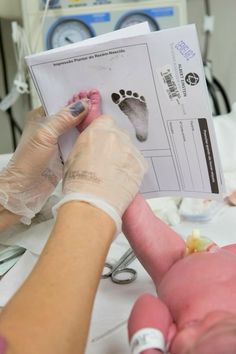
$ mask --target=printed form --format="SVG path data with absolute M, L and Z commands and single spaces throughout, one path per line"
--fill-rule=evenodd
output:
M 72 95 L 81 90 L 89 90 L 96 88 L 100 91 L 102 99 L 102 110 L 104 114 L 112 115 L 120 127 L 128 130 L 134 142 L 148 161 L 149 167 L 141 188 L 141 192 L 145 198 L 169 196 L 184 196 L 204 198 L 220 198 L 224 190 L 224 183 L 212 119 L 211 111 L 196 30 L 194 25 L 180 27 L 149 33 L 146 27 L 141 29 L 142 35 L 128 27 L 113 35 L 121 38 L 103 35 L 98 44 L 95 40 L 80 43 L 32 56 L 26 58 L 32 78 L 41 101 L 48 115 L 53 114 L 66 104 Z M 59 143 L 65 159 L 78 135 L 77 129 L 66 134 Z

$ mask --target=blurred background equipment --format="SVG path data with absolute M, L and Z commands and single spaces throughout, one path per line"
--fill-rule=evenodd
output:
M 2 88 L 0 92 L 0 119 L 4 132 L 10 129 L 11 135 L 11 141 L 6 133 L 0 131 L 0 152 L 3 153 L 15 150 L 24 124 L 25 113 L 32 107 L 38 106 L 40 102 L 33 86 L 28 80 L 24 57 L 29 54 L 58 47 L 138 23 L 147 21 L 152 31 L 173 27 L 187 23 L 186 0 L 68 0 L 1 0 L 0 5 L 0 69 L 2 73 Z M 1 149 L 2 144 L 5 149 Z
M 18 0 L 10 0 L 12 1 L 6 0 L 1 0 L 0 3 L 0 18 L 11 19 L 20 19 L 22 15 L 21 12 L 21 2 Z
M 87 1 L 77 0 L 22 0 L 22 11 L 24 27 L 32 53 L 54 48 L 73 43 L 135 24 L 146 21 L 149 23 L 151 30 L 155 31 L 161 29 L 173 27 L 187 23 L 186 6 L 186 0 L 147 0 L 141 1 L 123 0 L 91 0 Z M 31 87 L 31 94 L 33 106 L 37 105 L 38 99 L 33 87 Z
M 22 11 L 25 30 L 30 42 L 31 48 L 37 51 L 58 47 L 67 44 L 72 43 L 134 24 L 146 21 L 149 23 L 151 30 L 157 30 L 176 26 L 187 23 L 186 10 L 186 0 L 147 0 L 141 1 L 123 0 L 90 0 L 86 1 L 78 0 L 22 0 Z M 37 38 L 37 31 L 39 28 L 39 38 Z
M 204 67 L 205 71 L 206 81 L 210 97 L 211 97 L 212 105 L 213 115 L 217 116 L 222 114 L 226 112 L 228 114 L 231 110 L 231 105 L 227 94 L 223 86 L 218 79 L 214 76 L 213 71 L 213 64 L 209 57 L 209 53 L 210 37 L 214 30 L 214 17 L 211 12 L 210 0 L 204 0 L 205 9 L 204 24 L 204 32 L 205 34 L 203 50 L 202 54 Z M 222 109 L 222 102 L 224 106 Z

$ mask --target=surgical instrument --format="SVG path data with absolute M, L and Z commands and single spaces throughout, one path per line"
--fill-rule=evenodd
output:
M 24 254 L 26 250 L 24 248 L 20 248 L 17 252 L 11 255 L 6 257 L 7 258 L 0 259 L 0 265 L 5 263 L 6 262 L 7 262 L 20 256 Z
M 110 270 L 107 272 L 102 274 L 101 278 L 105 279 L 106 278 L 111 277 L 111 279 L 114 283 L 121 284 L 128 284 L 132 282 L 136 279 L 137 275 L 137 274 L 136 270 L 127 267 L 136 257 L 132 248 L 129 248 L 117 262 L 118 263 L 112 264 L 108 262 L 105 263 L 104 268 L 108 268 Z M 123 278 L 119 276 L 122 274 L 126 274 L 127 276 L 126 278 L 122 279 Z

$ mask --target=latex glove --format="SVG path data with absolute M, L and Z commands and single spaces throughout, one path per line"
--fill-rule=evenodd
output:
M 112 217 L 116 224 L 118 233 L 120 231 L 121 217 L 128 206 L 138 191 L 147 167 L 145 159 L 132 143 L 128 134 L 124 131 L 119 129 L 111 117 L 106 116 L 102 116 L 92 122 L 79 137 L 65 165 L 65 173 L 63 181 L 63 192 L 65 196 L 61 202 L 56 206 L 55 210 L 59 208 L 62 204 L 71 200 L 81 200 L 86 201 L 100 208 L 106 212 Z
M 59 155 L 57 142 L 59 136 L 69 129 L 80 123 L 86 116 L 89 110 L 87 102 L 82 100 L 64 108 L 56 114 L 46 119 L 46 117 L 42 108 L 37 109 L 30 112 L 26 126 L 19 144 L 12 158 L 6 167 L 0 174 L 0 204 L 10 211 L 18 215 L 22 216 L 21 221 L 26 224 L 30 224 L 31 219 L 38 213 L 57 184 L 62 177 L 62 164 Z

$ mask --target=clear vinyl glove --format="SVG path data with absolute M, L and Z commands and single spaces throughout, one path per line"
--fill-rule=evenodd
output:
M 105 116 L 101 116 L 92 122 L 79 137 L 73 148 L 65 165 L 65 173 L 63 181 L 63 188 L 64 198 L 54 207 L 54 213 L 63 204 L 69 201 L 74 200 L 85 201 L 96 206 L 104 211 L 112 217 L 117 227 L 117 233 L 120 233 L 121 222 L 121 218 L 124 212 L 139 190 L 144 174 L 147 168 L 147 164 L 144 158 L 138 150 L 133 144 L 128 134 L 123 130 L 119 129 L 111 117 Z
M 32 218 L 38 213 L 57 184 L 62 177 L 62 173 L 63 167 L 60 158 L 57 144 L 59 136 L 69 129 L 79 124 L 86 116 L 89 110 L 87 101 L 82 100 L 64 108 L 54 115 L 46 118 L 45 114 L 42 108 L 38 108 L 29 113 L 28 120 L 19 144 L 13 156 L 6 167 L 0 173 L 0 205 L 7 209 L 13 213 L 21 216 L 21 223 L 30 224 Z

